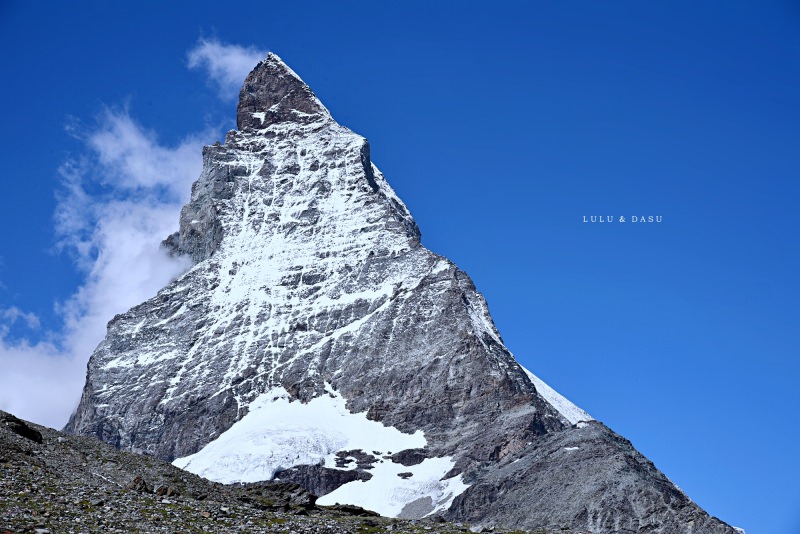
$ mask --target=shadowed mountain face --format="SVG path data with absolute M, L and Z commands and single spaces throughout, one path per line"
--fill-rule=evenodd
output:
M 251 72 L 241 90 L 236 131 L 229 132 L 224 144 L 204 148 L 204 168 L 181 215 L 179 231 L 164 241 L 173 253 L 191 256 L 195 265 L 151 299 L 110 321 L 106 338 L 92 355 L 81 403 L 65 429 L 73 433 L 90 434 L 123 449 L 154 455 L 213 479 L 231 481 L 263 476 L 300 481 L 334 499 L 371 508 L 369 499 L 386 493 L 375 506 L 391 503 L 384 514 L 415 518 L 434 513 L 479 524 L 524 528 L 567 526 L 594 532 L 734 533 L 733 529 L 702 511 L 627 442 L 520 367 L 501 341 L 484 300 L 467 275 L 448 260 L 423 248 L 415 220 L 372 162 L 366 140 L 336 123 L 306 84 L 272 53 Z M 386 432 L 398 432 L 387 442 L 374 441 Z

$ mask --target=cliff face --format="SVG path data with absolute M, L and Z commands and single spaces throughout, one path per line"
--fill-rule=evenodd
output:
M 230 131 L 224 144 L 204 148 L 204 168 L 180 217 L 180 230 L 164 242 L 174 253 L 192 256 L 194 267 L 147 301 L 110 321 L 106 338 L 91 357 L 83 399 L 67 426 L 69 432 L 94 435 L 120 448 L 154 455 L 210 478 L 228 482 L 272 478 L 302 481 L 333 500 L 371 507 L 387 515 L 419 517 L 436 512 L 453 519 L 523 528 L 568 526 L 598 532 L 735 532 L 704 513 L 625 441 L 520 367 L 502 343 L 484 300 L 467 275 L 448 260 L 423 248 L 415 220 L 372 162 L 366 140 L 336 123 L 306 84 L 274 54 L 253 69 L 241 90 L 236 131 Z

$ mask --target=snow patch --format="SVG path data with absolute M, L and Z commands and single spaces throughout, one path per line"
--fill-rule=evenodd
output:
M 332 468 L 335 464 L 335 453 L 342 450 L 386 451 L 425 447 L 426 443 L 422 430 L 412 434 L 405 434 L 396 429 L 368 419 L 365 413 L 353 414 L 348 411 L 340 394 L 334 393 L 315 398 L 304 404 L 298 401 L 292 402 L 285 388 L 278 387 L 257 397 L 249 406 L 249 413 L 197 453 L 174 460 L 173 465 L 214 481 L 223 483 L 254 482 L 272 479 L 276 472 L 297 465 L 325 465 Z
M 441 480 L 453 467 L 455 463 L 451 457 L 429 458 L 413 467 L 391 462 L 377 463 L 370 471 L 372 478 L 367 481 L 354 481 L 347 483 L 330 493 L 318 499 L 317 503 L 324 506 L 329 506 L 337 503 L 357 505 L 388 517 L 398 517 L 405 506 L 421 499 L 430 498 L 431 508 L 425 515 L 429 515 L 447 509 L 452 503 L 453 499 L 468 488 L 460 475 L 445 480 Z M 409 478 L 400 478 L 400 473 L 413 473 Z

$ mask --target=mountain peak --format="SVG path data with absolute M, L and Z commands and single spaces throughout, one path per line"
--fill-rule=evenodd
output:
M 309 123 L 331 119 L 330 114 L 305 82 L 275 54 L 270 52 L 266 58 L 257 64 L 247 77 L 241 89 L 237 109 L 237 128 L 242 131 L 248 128 L 263 129 L 272 124 L 287 122 Z

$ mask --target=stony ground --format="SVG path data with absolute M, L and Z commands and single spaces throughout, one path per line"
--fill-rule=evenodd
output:
M 287 483 L 234 486 L 214 483 L 149 457 L 121 452 L 92 438 L 68 435 L 20 420 L 4 412 L 0 412 L 0 534 L 27 532 L 44 534 L 112 532 L 129 533 L 293 533 L 336 534 L 385 532 L 406 533 L 454 533 L 470 531 L 469 525 L 444 523 L 436 519 L 408 521 L 385 518 L 355 507 L 316 507 L 315 497 L 296 484 Z

